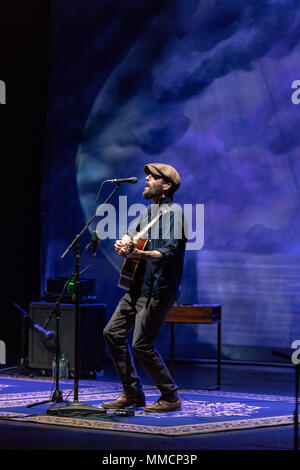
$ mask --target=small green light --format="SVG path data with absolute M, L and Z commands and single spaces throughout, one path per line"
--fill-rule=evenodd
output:
M 73 294 L 74 292 L 75 283 L 74 280 L 72 280 L 68 283 L 67 292 L 69 294 Z

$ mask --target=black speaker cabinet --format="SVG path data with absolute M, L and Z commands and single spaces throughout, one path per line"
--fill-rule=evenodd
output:
M 105 325 L 105 305 L 101 304 L 80 304 L 80 323 L 79 334 L 80 348 L 79 352 L 80 362 L 80 372 L 87 372 L 101 370 L 104 363 L 105 355 L 105 349 L 103 335 L 103 329 Z M 29 367 L 43 369 L 51 369 L 53 357 L 55 356 L 55 339 L 47 340 L 34 328 L 29 328 L 28 341 L 28 353 Z M 66 357 L 69 361 L 69 365 L 70 371 L 74 371 L 75 361 L 75 304 L 61 304 L 59 325 L 60 347 L 61 353 L 65 353 Z M 34 320 L 42 326 L 44 326 L 46 321 L 53 310 L 55 304 L 44 302 L 32 302 L 30 305 L 30 314 Z M 56 322 L 55 315 L 53 315 L 45 328 L 56 332 Z

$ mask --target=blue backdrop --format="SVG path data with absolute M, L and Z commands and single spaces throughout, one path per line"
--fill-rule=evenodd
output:
M 204 248 L 187 252 L 180 300 L 184 303 L 221 303 L 223 308 L 223 352 L 226 358 L 279 361 L 271 353 L 273 347 L 290 347 L 293 340 L 300 338 L 300 306 L 299 183 L 300 107 L 292 101 L 292 81 L 299 79 L 300 29 L 300 6 L 297 0 L 176 0 L 163 2 L 154 0 L 52 1 L 52 37 L 46 146 L 42 198 L 43 211 L 42 290 L 48 277 L 69 275 L 74 264 L 71 253 L 63 260 L 59 257 L 83 226 L 95 202 L 96 194 L 103 179 L 133 176 L 140 178 L 137 185 L 123 185 L 110 202 L 119 208 L 119 196 L 128 196 L 128 205 L 145 201 L 140 197 L 144 186 L 143 165 L 150 162 L 166 162 L 175 166 L 181 175 L 182 184 L 175 201 L 181 204 L 204 204 Z M 94 265 L 83 276 L 96 278 L 98 301 L 106 303 L 108 319 L 123 292 L 117 286 L 121 261 L 113 250 L 114 239 L 102 240 Z M 210 357 L 215 354 L 215 328 L 207 326 L 181 326 L 176 332 L 176 356 L 181 357 Z M 164 326 L 157 344 L 163 354 L 168 354 L 169 330 Z M 110 193 L 112 186 L 104 185 L 99 203 Z

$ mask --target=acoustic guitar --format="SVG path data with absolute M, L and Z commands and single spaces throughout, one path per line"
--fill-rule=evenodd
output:
M 121 269 L 120 275 L 118 283 L 118 287 L 129 290 L 132 282 L 135 278 L 140 259 L 126 258 Z M 150 228 L 160 217 L 160 216 L 169 212 L 170 208 L 169 206 L 160 208 L 160 209 L 155 217 L 139 232 L 132 238 L 131 242 L 127 245 L 129 254 L 134 248 L 144 251 L 146 246 L 148 242 L 148 239 L 142 237 Z
M 123 264 L 120 274 L 119 282 L 118 283 L 118 287 L 128 290 L 130 289 L 131 282 L 134 280 L 139 263 L 141 259 L 126 258 Z M 144 238 L 139 238 L 136 243 L 133 244 L 131 249 L 136 248 L 143 251 L 145 248 L 149 240 Z

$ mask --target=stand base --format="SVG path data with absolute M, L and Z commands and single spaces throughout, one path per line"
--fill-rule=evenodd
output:
M 33 378 L 35 376 L 32 369 L 23 364 L 19 365 L 18 365 L 2 368 L 0 368 L 0 374 L 13 371 L 17 371 L 17 374 L 15 375 L 21 375 L 21 374 L 29 376 L 31 378 Z
M 53 394 L 51 399 L 50 401 L 55 404 L 58 403 L 69 403 L 69 402 L 63 399 L 63 392 L 59 390 L 56 390 Z M 32 407 L 49 403 L 49 400 L 44 400 L 44 401 L 33 403 L 27 405 L 27 408 L 31 408 Z
M 130 408 L 115 410 L 104 409 L 88 405 L 84 403 L 80 402 L 73 402 L 65 405 L 60 406 L 56 407 L 51 407 L 46 410 L 46 414 L 49 415 L 62 417 L 91 416 L 91 415 L 98 416 L 108 416 L 106 417 L 115 416 L 134 416 L 134 410 Z

